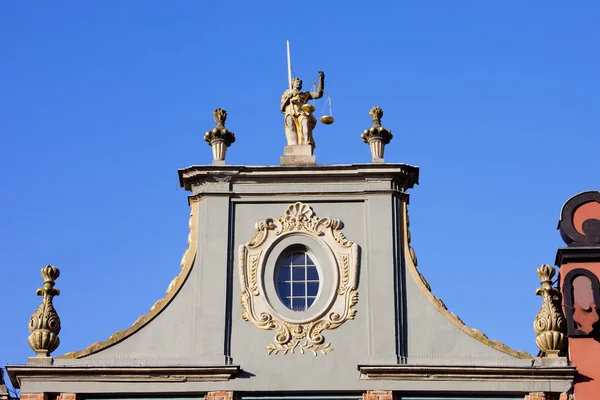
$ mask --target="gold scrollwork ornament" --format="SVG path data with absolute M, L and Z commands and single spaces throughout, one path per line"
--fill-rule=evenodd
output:
M 354 307 L 358 300 L 357 286 L 359 255 L 358 245 L 348 240 L 341 231 L 343 224 L 340 220 L 327 217 L 318 219 L 310 206 L 299 201 L 288 206 L 284 215 L 277 218 L 268 218 L 255 224 L 255 234 L 247 244 L 239 246 L 239 268 L 242 291 L 240 301 L 243 309 L 242 318 L 251 322 L 260 329 L 276 331 L 275 342 L 266 346 L 268 354 L 293 354 L 297 351 L 302 354 L 325 355 L 333 350 L 330 343 L 326 343 L 321 331 L 335 329 L 348 320 L 354 318 L 356 311 Z M 338 286 L 335 290 L 334 298 L 325 311 L 320 313 L 311 321 L 298 323 L 278 314 L 269 304 L 264 295 L 264 288 L 258 277 L 264 276 L 263 271 L 266 261 L 265 256 L 276 242 L 283 237 L 298 233 L 305 234 L 325 244 L 334 255 Z

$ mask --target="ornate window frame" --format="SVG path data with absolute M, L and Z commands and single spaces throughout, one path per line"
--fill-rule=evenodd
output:
M 301 202 L 297 202 L 288 206 L 284 216 L 258 221 L 255 226 L 256 232 L 251 240 L 239 247 L 239 266 L 241 289 L 242 318 L 251 322 L 260 329 L 276 331 L 275 341 L 265 346 L 269 354 L 283 354 L 294 353 L 297 349 L 300 353 L 325 354 L 333 349 L 330 343 L 326 343 L 322 331 L 329 329 L 336 329 L 349 319 L 353 319 L 356 311 L 353 307 L 358 301 L 357 287 L 360 249 L 358 245 L 348 240 L 341 231 L 343 224 L 339 219 L 329 218 L 317 218 L 311 207 Z M 274 273 L 279 256 L 295 245 L 302 245 L 316 256 L 320 274 L 320 290 L 314 304 L 309 309 L 302 311 L 289 310 L 280 300 L 275 290 Z

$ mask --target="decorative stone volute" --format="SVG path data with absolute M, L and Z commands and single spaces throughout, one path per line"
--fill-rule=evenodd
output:
M 587 191 L 578 194 L 572 197 L 563 205 L 559 222 L 558 227 L 562 238 L 569 247 L 600 247 L 600 191 Z
M 537 289 L 536 294 L 542 296 L 542 306 L 534 321 L 534 330 L 536 334 L 536 344 L 544 354 L 543 357 L 558 358 L 560 352 L 565 348 L 567 341 L 566 333 L 567 329 L 566 321 L 560 307 L 560 291 L 552 286 L 552 280 L 556 272 L 554 267 L 544 264 L 537 269 L 537 273 L 541 281 L 541 288 Z
M 42 297 L 42 303 L 30 318 L 29 325 L 29 330 L 30 334 L 28 338 L 29 345 L 36 353 L 36 357 L 43 358 L 49 358 L 51 352 L 58 347 L 60 342 L 58 337 L 61 327 L 59 316 L 53 306 L 53 297 L 59 295 L 60 291 L 54 287 L 55 281 L 60 275 L 59 269 L 51 265 L 47 265 L 41 269 L 41 274 L 44 280 L 43 286 L 36 291 L 37 295 Z
M 364 143 L 368 143 L 370 147 L 372 155 L 372 162 L 377 163 L 384 163 L 384 151 L 385 145 L 389 143 L 393 137 L 391 131 L 384 128 L 381 124 L 381 119 L 383 116 L 383 111 L 380 107 L 376 106 L 371 109 L 369 113 L 372 119 L 372 125 L 369 129 L 365 130 L 361 136 Z
M 216 108 L 213 113 L 216 124 L 216 127 L 211 131 L 207 131 L 205 134 L 204 139 L 213 150 L 213 164 L 224 164 L 226 155 L 227 148 L 233 143 L 235 142 L 235 138 L 234 133 L 227 130 L 225 123 L 227 116 L 226 110 L 220 108 Z

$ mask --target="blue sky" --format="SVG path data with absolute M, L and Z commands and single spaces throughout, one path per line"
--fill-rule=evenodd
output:
M 466 323 L 515 348 L 536 353 L 532 321 L 539 308 L 537 266 L 554 261 L 556 249 L 562 245 L 556 227 L 561 206 L 572 194 L 598 188 L 600 57 L 598 53 L 600 6 L 594 2 L 520 1 L 332 2 L 217 2 L 174 1 L 72 2 L 3 2 L 0 6 L 0 115 L 1 153 L 0 239 L 1 293 L 0 365 L 24 363 L 32 353 L 27 344 L 27 321 L 39 303 L 40 267 L 52 263 L 62 270 L 56 286 L 63 292 L 55 303 L 63 324 L 57 355 L 84 347 L 130 325 L 158 299 L 179 271 L 179 261 L 186 247 L 188 211 L 186 192 L 178 187 L 177 168 L 211 162 L 211 151 L 202 139 L 205 131 L 213 127 L 212 110 L 220 106 L 229 112 L 227 126 L 238 138 L 226 157 L 229 164 L 277 165 L 285 143 L 279 100 L 286 85 L 285 39 L 291 41 L 294 72 L 306 82 L 317 79 L 318 69 L 326 72 L 326 90 L 332 94 L 334 124 L 315 129 L 317 163 L 368 163 L 371 154 L 359 135 L 370 126 L 369 108 L 377 104 L 386 111 L 382 123 L 396 135 L 386 150 L 386 160 L 421 166 L 421 184 L 411 191 L 411 228 L 420 268 L 434 290 Z

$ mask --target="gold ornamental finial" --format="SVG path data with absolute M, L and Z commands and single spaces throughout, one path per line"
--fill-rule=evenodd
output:
M 376 106 L 371 109 L 369 113 L 372 118 L 373 122 L 373 126 L 381 126 L 381 117 L 382 119 L 384 113 L 383 111 L 380 107 Z
M 53 297 L 59 295 L 60 291 L 54 287 L 55 281 L 60 275 L 59 269 L 51 265 L 47 265 L 41 269 L 41 274 L 44 280 L 43 286 L 36 291 L 37 295 L 42 297 L 42 303 L 30 318 L 29 325 L 29 330 L 30 334 L 28 338 L 29 345 L 36 353 L 36 357 L 50 357 L 50 353 L 54 351 L 59 345 L 60 341 L 58 335 L 61 329 L 60 319 L 53 305 Z
M 216 127 L 211 131 L 207 131 L 205 134 L 204 139 L 213 150 L 213 164 L 224 164 L 226 155 L 227 148 L 236 140 L 233 132 L 227 130 L 225 123 L 227 116 L 226 110 L 220 108 L 216 108 L 213 113 L 214 119 L 216 123 Z
M 227 117 L 227 113 L 225 109 L 218 108 L 214 110 L 213 115 L 218 128 L 224 128 L 224 125 Z
M 368 143 L 370 147 L 372 155 L 372 162 L 377 163 L 384 163 L 384 151 L 385 145 L 389 143 L 393 137 L 391 131 L 384 128 L 380 123 L 384 113 L 382 108 L 375 106 L 369 112 L 372 119 L 372 126 L 364 131 L 361 137 L 364 143 Z
M 560 307 L 560 291 L 552 286 L 552 280 L 556 272 L 554 267 L 544 264 L 537 269 L 537 273 L 541 281 L 541 288 L 537 289 L 536 294 L 542 296 L 542 306 L 534 321 L 534 331 L 537 335 L 536 340 L 536 344 L 544 354 L 543 356 L 553 358 L 559 357 L 559 353 L 565 348 L 567 341 L 566 333 L 567 329 L 566 321 Z

